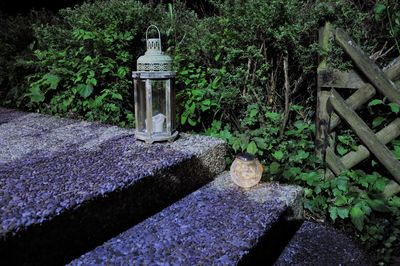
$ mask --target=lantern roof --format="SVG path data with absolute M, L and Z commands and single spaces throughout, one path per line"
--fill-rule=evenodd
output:
M 161 40 L 160 33 L 159 29 L 154 25 L 150 25 L 146 31 L 146 40 L 147 50 L 144 55 L 140 56 L 137 61 L 137 71 L 171 71 L 172 67 L 172 58 L 162 52 Z M 157 28 L 158 34 L 158 38 L 148 38 L 148 32 L 151 27 Z

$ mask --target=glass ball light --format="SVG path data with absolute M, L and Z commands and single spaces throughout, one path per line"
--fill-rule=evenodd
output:
M 244 188 L 249 188 L 255 186 L 261 179 L 263 171 L 263 166 L 255 156 L 246 153 L 237 155 L 235 159 L 230 168 L 230 173 L 232 181 L 237 185 Z

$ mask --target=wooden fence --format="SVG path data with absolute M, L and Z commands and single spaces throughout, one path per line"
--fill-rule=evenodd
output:
M 322 49 L 328 52 L 330 40 L 333 39 L 350 57 L 353 61 L 356 69 L 348 71 L 341 71 L 327 68 L 326 58 L 322 58 L 318 68 L 317 115 L 316 124 L 317 128 L 316 137 L 316 147 L 317 155 L 327 163 L 326 175 L 327 179 L 340 174 L 343 170 L 350 169 L 366 159 L 372 154 L 384 166 L 394 179 L 385 189 L 383 196 L 387 197 L 400 192 L 400 162 L 385 145 L 400 136 L 400 118 L 397 118 L 378 132 L 374 133 L 362 119 L 357 115 L 356 110 L 368 102 L 378 92 L 386 97 L 389 101 L 400 105 L 400 61 L 400 57 L 381 70 L 370 58 L 351 38 L 346 32 L 339 28 L 335 30 L 329 22 L 319 31 L 319 42 Z M 352 151 L 341 157 L 335 154 L 335 139 L 336 135 L 334 129 L 344 120 L 353 132 L 358 136 L 362 143 L 356 151 Z M 340 93 L 344 90 L 353 90 L 351 95 L 347 99 L 343 99 Z

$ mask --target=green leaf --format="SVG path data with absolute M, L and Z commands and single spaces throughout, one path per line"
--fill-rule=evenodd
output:
M 281 150 L 277 150 L 279 151 L 275 151 L 272 155 L 275 159 L 280 160 L 283 158 L 284 154 Z
M 400 106 L 396 103 L 389 103 L 388 105 L 390 106 L 391 110 L 393 113 L 398 114 L 400 110 Z
M 266 118 L 268 118 L 275 122 L 279 121 L 281 116 L 280 115 L 279 113 L 273 112 L 269 112 L 269 111 L 265 113 Z
M 258 109 L 254 108 L 255 109 L 251 109 L 249 116 L 252 118 L 256 116 L 258 112 Z
M 78 92 L 83 98 L 87 98 L 88 97 L 92 94 L 93 90 L 93 86 L 92 85 L 80 84 L 77 86 Z
M 374 6 L 374 10 L 375 14 L 379 15 L 383 14 L 383 11 L 384 13 L 386 9 L 386 5 L 382 3 L 376 3 L 375 8 Z
M 271 163 L 269 169 L 270 167 L 270 173 L 273 174 L 277 174 L 279 172 L 280 164 L 274 161 L 274 162 Z
M 301 172 L 296 179 L 300 179 L 304 181 L 310 186 L 315 186 L 321 182 L 320 177 L 321 177 L 319 173 L 317 172 Z
M 292 167 L 288 169 L 283 172 L 283 176 L 288 179 L 296 176 L 301 173 L 301 169 L 298 167 Z
M 334 204 L 337 206 L 343 206 L 347 204 L 347 199 L 346 197 L 342 195 L 338 195 L 335 199 Z
M 265 150 L 269 147 L 268 146 L 265 139 L 263 138 L 258 137 L 254 137 L 253 139 L 256 143 L 258 148 L 264 150 Z
M 304 196 L 307 197 L 311 197 L 313 193 L 313 190 L 308 188 L 305 188 L 304 191 Z
M 112 99 L 124 100 L 123 99 L 123 98 L 121 94 L 119 93 L 113 92 L 111 95 Z
M 344 147 L 343 145 L 339 144 L 336 146 L 336 149 L 338 153 L 338 154 L 342 156 L 346 154 L 349 150 Z
M 52 90 L 56 89 L 60 80 L 60 79 L 57 75 L 49 73 L 48 73 L 43 76 L 44 83 L 49 84 L 49 89 L 53 89 Z
M 366 179 L 364 180 L 370 184 L 373 184 L 375 181 L 376 183 L 376 181 L 378 177 L 377 175 L 365 175 L 364 179 Z
M 298 133 L 300 133 L 309 126 L 308 125 L 308 124 L 301 120 L 297 120 L 299 121 L 295 121 L 294 124 L 294 125 L 297 129 Z
M 400 146 L 394 146 L 394 148 L 393 153 L 397 160 L 398 158 L 400 161 Z
M 126 67 L 119 67 L 117 71 L 117 73 L 118 77 L 122 79 L 123 78 L 124 78 L 128 71 L 128 68 Z
M 232 146 L 232 147 L 236 153 L 240 148 L 242 146 L 240 145 L 241 143 L 239 138 L 233 138 L 230 142 L 230 143 Z
M 43 102 L 45 98 L 44 95 L 38 86 L 34 86 L 30 88 L 30 93 L 26 94 L 30 97 L 30 101 L 34 103 L 38 103 Z
M 348 190 L 348 181 L 347 177 L 338 177 L 337 180 L 337 188 L 342 191 L 347 192 Z
M 375 182 L 374 187 L 374 189 L 380 192 L 383 192 L 385 188 L 386 184 L 385 180 L 383 179 L 379 179 Z
M 87 55 L 83 60 L 84 62 L 88 62 L 92 61 L 92 57 L 89 55 Z
M 359 231 L 362 231 L 364 226 L 364 222 L 365 216 L 364 212 L 362 211 L 360 207 L 354 206 L 356 207 L 351 208 L 350 214 L 351 220 L 352 222 Z
M 389 205 L 394 207 L 399 208 L 400 206 L 400 197 L 395 196 L 389 201 Z
M 333 206 L 329 208 L 330 219 L 331 218 L 334 222 L 337 218 L 338 214 L 338 208 Z
M 89 78 L 86 80 L 86 84 L 89 85 L 96 86 L 97 84 L 97 80 L 94 78 Z
M 343 219 L 348 218 L 349 216 L 349 209 L 344 207 L 339 207 L 337 211 L 339 217 Z
M 375 128 L 381 125 L 385 120 L 385 118 L 383 117 L 379 117 L 381 116 L 374 118 L 373 122 L 372 123 L 373 128 Z
M 189 117 L 188 122 L 191 126 L 195 126 L 197 123 L 197 121 L 196 121 L 191 118 L 190 119 Z
M 308 154 L 310 153 L 303 150 L 299 150 L 295 156 L 291 158 L 293 159 L 292 160 L 296 162 L 300 161 L 304 161 L 303 160 L 308 158 L 310 154 Z
M 350 141 L 351 137 L 347 135 L 339 135 L 338 138 L 339 141 L 344 144 L 349 145 L 350 143 Z
M 248 145 L 246 151 L 251 154 L 256 154 L 258 149 L 257 150 L 257 146 L 255 142 L 253 141 L 251 141 Z
M 375 99 L 371 101 L 368 103 L 368 106 L 375 106 L 381 104 L 383 104 L 383 101 L 379 99 Z

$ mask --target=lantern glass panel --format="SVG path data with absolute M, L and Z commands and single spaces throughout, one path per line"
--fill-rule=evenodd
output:
M 176 103 L 175 87 L 175 83 L 173 78 L 170 83 L 171 92 L 171 115 L 171 129 L 173 132 L 176 128 L 176 116 L 173 114 L 176 114 L 176 107 L 175 109 Z
M 152 127 L 153 129 L 153 133 L 161 133 L 166 132 L 166 126 L 167 122 L 166 118 L 167 114 L 166 109 L 166 80 L 151 80 L 152 94 L 152 107 L 153 123 Z
M 145 80 L 140 80 L 138 81 L 139 85 L 137 92 L 138 94 L 137 98 L 138 102 L 136 103 L 138 107 L 138 117 L 136 118 L 138 123 L 138 131 L 142 132 L 146 132 L 146 126 L 145 122 L 146 118 L 146 95 Z

